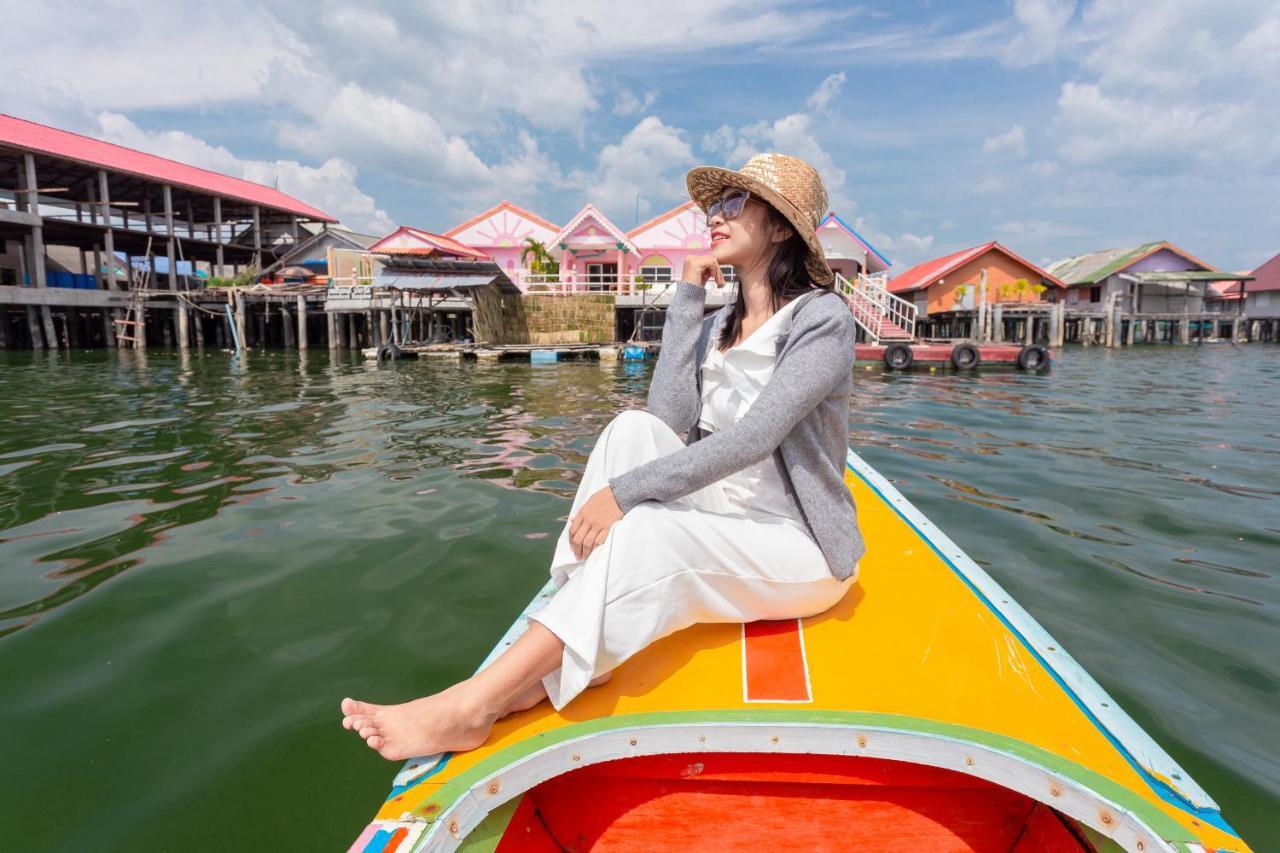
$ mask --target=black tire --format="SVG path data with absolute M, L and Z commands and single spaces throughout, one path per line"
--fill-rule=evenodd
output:
M 909 345 L 901 342 L 890 344 L 885 350 L 882 357 L 886 367 L 891 370 L 904 370 L 910 367 L 914 359 L 914 353 Z
M 1036 370 L 1048 363 L 1048 351 L 1041 345 L 1030 345 L 1022 348 L 1019 352 L 1017 358 L 1017 365 L 1020 370 Z
M 952 349 L 950 356 L 951 363 L 956 369 L 963 370 L 976 368 L 981 362 L 980 352 L 976 346 L 969 344 L 959 344 Z
M 394 361 L 399 359 L 401 355 L 400 349 L 393 343 L 386 343 L 379 348 L 377 355 L 378 362 Z

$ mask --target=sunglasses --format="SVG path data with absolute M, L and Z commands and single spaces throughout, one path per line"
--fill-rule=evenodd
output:
M 747 190 L 735 189 L 726 193 L 706 210 L 706 219 L 707 227 L 711 227 L 711 220 L 718 215 L 727 221 L 739 217 L 751 195 Z

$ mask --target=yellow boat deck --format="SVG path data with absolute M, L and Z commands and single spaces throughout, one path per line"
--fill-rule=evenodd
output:
M 354 851 L 448 849 L 477 843 L 482 820 L 542 780 L 594 762 L 629 756 L 704 751 L 829 753 L 905 760 L 977 775 L 1048 804 L 1124 849 L 1247 850 L 1209 798 L 1006 593 L 852 450 L 845 471 L 868 546 L 858 583 L 840 605 L 819 616 L 791 623 L 698 626 L 665 638 L 621 666 L 607 685 L 588 690 L 559 714 L 546 703 L 500 722 L 489 741 L 476 751 L 408 762 L 376 818 L 350 848 Z M 494 654 L 522 631 L 523 615 Z

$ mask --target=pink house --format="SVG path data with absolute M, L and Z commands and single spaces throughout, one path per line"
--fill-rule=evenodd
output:
M 585 205 L 562 228 L 506 200 L 445 232 L 447 236 L 482 251 L 492 257 L 523 290 L 567 292 L 598 290 L 628 294 L 638 294 L 637 284 L 644 281 L 658 286 L 678 280 L 685 260 L 690 254 L 704 253 L 710 249 L 710 235 L 703 212 L 689 200 L 626 232 L 592 204 Z M 874 275 L 886 271 L 891 263 L 834 213 L 829 213 L 819 227 L 819 235 L 833 269 L 851 279 L 861 272 Z M 550 255 L 561 263 L 557 276 L 533 276 L 520 261 L 521 247 L 529 236 L 543 244 Z M 733 269 L 725 267 L 726 285 L 733 285 Z
M 524 266 L 520 258 L 526 239 L 531 238 L 548 247 L 559 230 L 558 226 L 539 216 L 504 199 L 497 205 L 473 217 L 445 232 L 446 236 L 482 251 L 490 257 L 523 289 L 522 276 Z

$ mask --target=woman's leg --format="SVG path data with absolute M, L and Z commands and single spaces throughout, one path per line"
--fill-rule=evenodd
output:
M 402 704 L 378 705 L 347 698 L 342 700 L 343 726 L 358 732 L 368 745 L 385 758 L 396 760 L 442 752 L 472 749 L 484 742 L 494 722 L 504 714 L 514 698 L 528 695 L 531 688 L 560 664 L 564 645 L 552 632 L 540 625 L 531 625 L 520 637 L 490 665 L 471 677 L 438 693 Z

